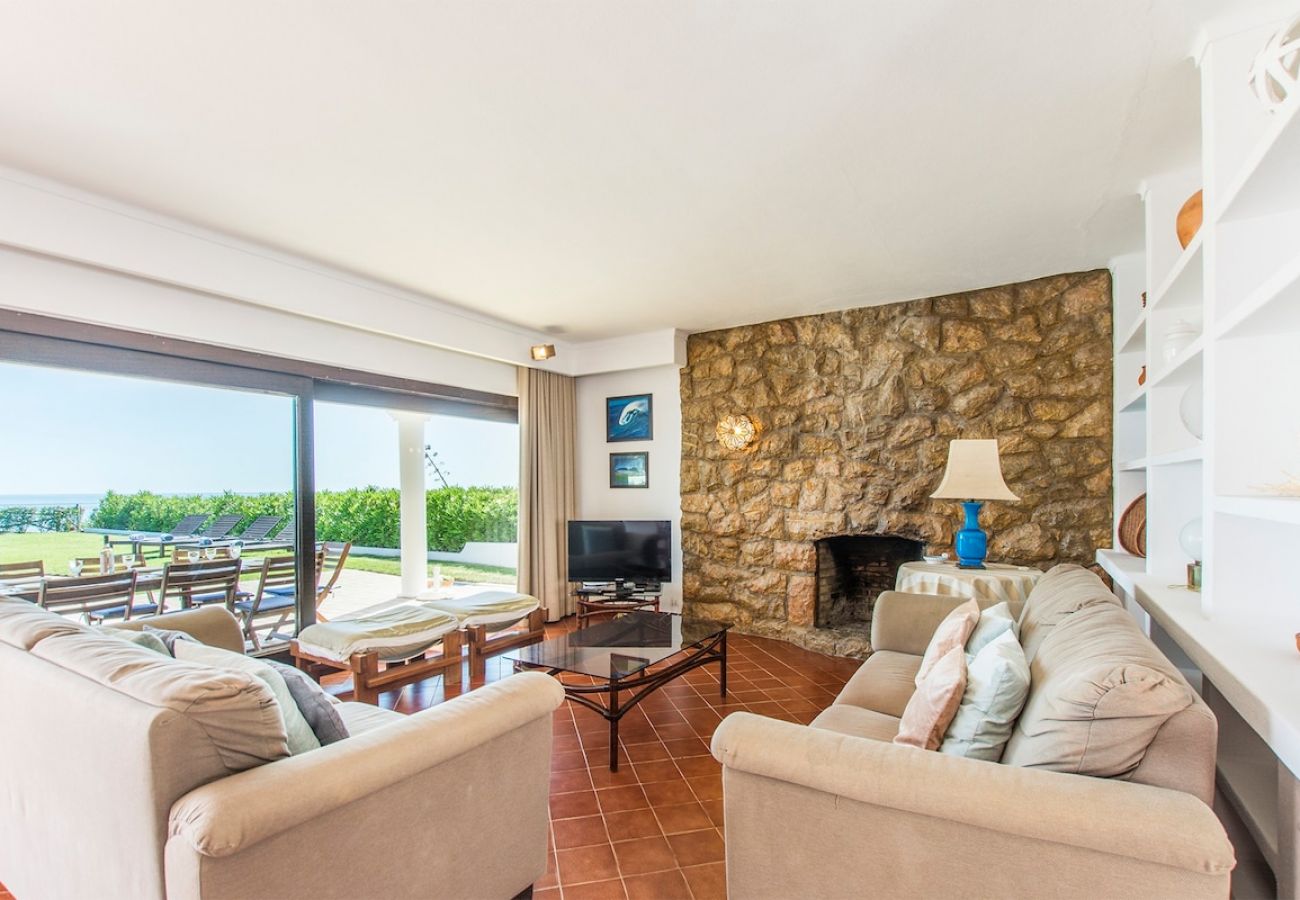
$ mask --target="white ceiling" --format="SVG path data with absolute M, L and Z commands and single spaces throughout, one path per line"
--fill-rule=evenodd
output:
M 695 330 L 948 292 L 1103 265 L 1111 255 L 1140 246 L 1140 210 L 1135 191 L 1143 175 L 1187 160 L 1197 136 L 1197 75 L 1188 57 L 1197 23 L 1232 4 L 1229 0 L 915 0 L 895 2 L 684 0 L 468 0 L 464 2 L 132 0 L 128 3 L 0 0 L 0 162 L 526 325 L 582 339 L 671 327 Z

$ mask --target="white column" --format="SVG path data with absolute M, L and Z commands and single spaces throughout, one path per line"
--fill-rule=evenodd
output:
M 400 507 L 401 597 L 414 597 L 426 588 L 428 543 L 425 450 L 425 424 L 429 417 L 425 414 L 402 411 L 390 411 L 391 416 L 397 421 L 400 459 Z

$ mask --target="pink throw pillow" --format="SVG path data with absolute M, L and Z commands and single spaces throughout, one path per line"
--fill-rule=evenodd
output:
M 906 705 L 894 743 L 932 751 L 937 750 L 962 701 L 967 679 L 967 668 L 963 645 L 959 645 L 952 648 L 935 663 Z
M 915 684 L 919 686 L 939 660 L 953 648 L 963 648 L 980 619 L 980 609 L 976 600 L 971 599 L 952 610 L 938 626 L 928 645 L 915 678 Z

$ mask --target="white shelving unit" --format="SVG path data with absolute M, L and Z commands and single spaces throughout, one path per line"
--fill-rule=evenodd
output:
M 1147 496 L 1147 551 L 1145 559 L 1117 550 L 1098 551 L 1098 559 L 1131 609 L 1156 641 L 1199 687 L 1220 720 L 1219 789 L 1231 812 L 1223 814 L 1245 869 L 1256 858 L 1269 867 L 1252 885 L 1275 883 L 1278 896 L 1295 897 L 1300 887 L 1297 847 L 1300 819 L 1300 655 L 1295 644 L 1300 624 L 1300 497 L 1283 495 L 1279 487 L 1300 477 L 1300 110 L 1300 90 L 1270 113 L 1250 94 L 1245 75 L 1255 54 L 1285 19 L 1208 36 L 1197 56 L 1202 102 L 1200 164 L 1150 176 L 1142 188 L 1146 219 L 1145 252 L 1113 260 L 1115 311 L 1115 516 L 1142 492 Z M 1187 555 L 1180 546 L 1179 531 L 1195 518 L 1202 521 L 1203 592 L 1185 588 Z M 1176 241 L 1175 216 L 1186 198 L 1203 187 L 1204 224 L 1185 250 Z M 1179 320 L 1193 325 L 1200 335 L 1169 361 L 1161 354 L 1165 335 Z M 1202 394 L 1202 439 L 1191 432 L 1179 410 L 1186 395 Z M 1136 377 L 1145 364 L 1148 375 L 1140 388 Z

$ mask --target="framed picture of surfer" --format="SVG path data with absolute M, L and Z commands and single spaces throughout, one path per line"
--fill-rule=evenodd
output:
M 637 441 L 652 440 L 653 433 L 652 394 L 637 394 L 625 396 L 611 397 L 606 398 L 606 422 L 607 442 Z

